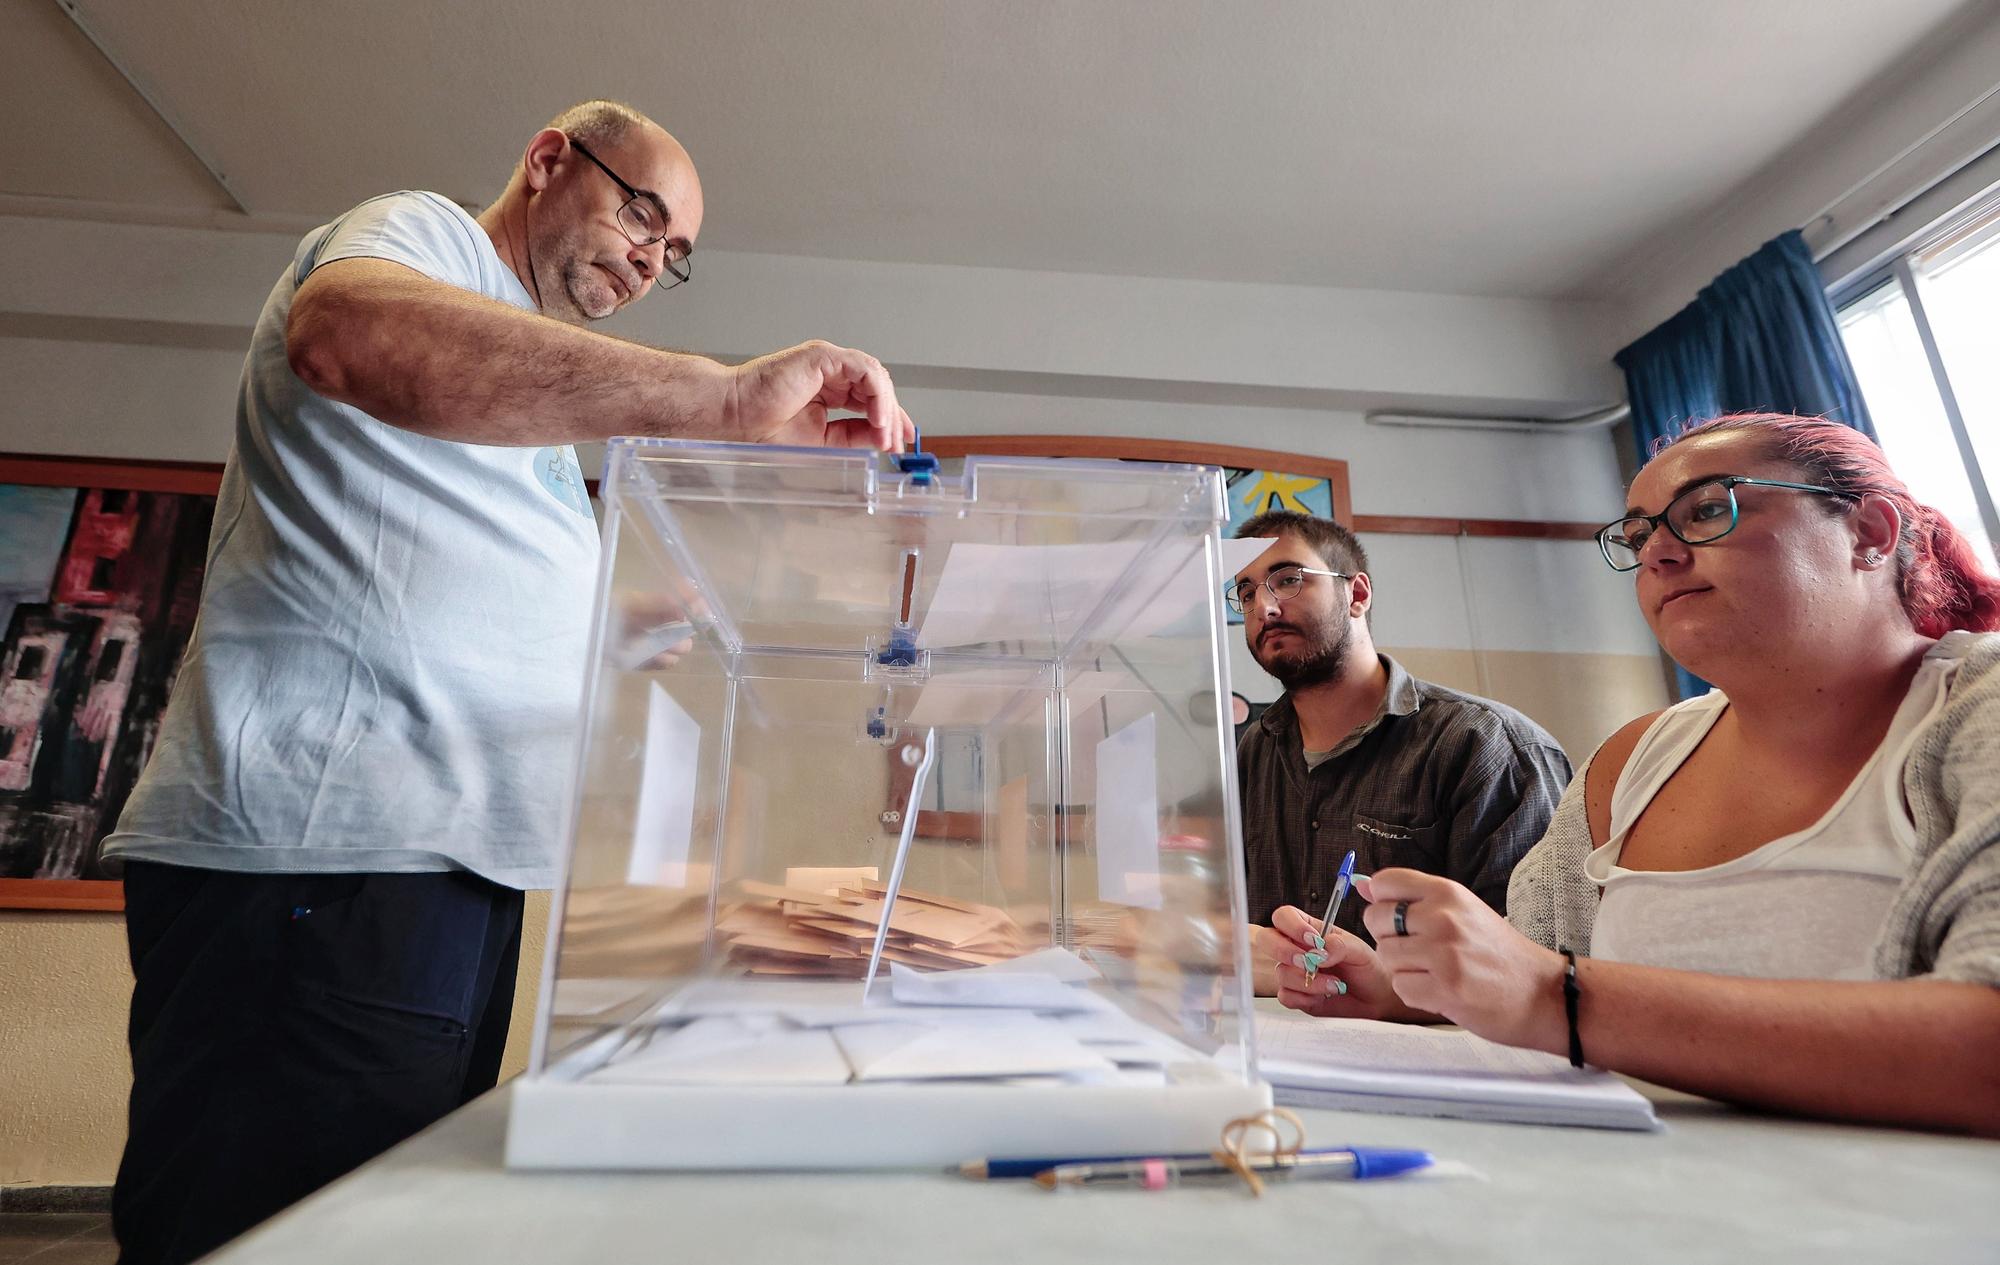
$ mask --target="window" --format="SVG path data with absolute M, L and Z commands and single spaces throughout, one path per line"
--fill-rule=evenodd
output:
M 1944 512 L 1969 538 L 1990 569 L 1995 567 L 2000 523 L 2000 359 L 1990 351 L 2000 340 L 2000 197 L 1949 223 L 1923 245 L 1836 297 L 1842 335 L 1886 454 L 1917 497 Z
M 16 679 L 39 679 L 46 662 L 46 647 L 30 645 L 22 648 L 18 658 L 15 673 Z
M 95 682 L 107 682 L 115 679 L 122 661 L 126 643 L 120 640 L 106 642 L 101 650 L 98 664 L 93 678 Z
M 91 572 L 91 590 L 98 592 L 109 592 L 115 587 L 116 561 L 115 557 L 103 556 L 93 560 Z

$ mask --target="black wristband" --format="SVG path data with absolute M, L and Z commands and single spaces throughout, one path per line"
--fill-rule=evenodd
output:
M 1577 980 L 1576 957 L 1574 951 L 1563 945 L 1558 950 L 1566 962 L 1562 988 L 1568 1029 L 1569 1061 L 1572 1067 L 1582 1069 L 1585 1064 L 1578 1023 L 1578 1010 L 1580 990 Z

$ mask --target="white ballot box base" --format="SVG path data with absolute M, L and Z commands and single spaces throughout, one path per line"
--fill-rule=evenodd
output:
M 505 1161 L 509 1168 L 551 1170 L 867 1169 L 954 1166 L 969 1160 L 1099 1154 L 1174 1154 L 1214 1150 L 1226 1122 L 1270 1108 L 1272 1091 L 1265 1083 L 1175 1087 L 1172 1091 L 1124 1086 L 869 1085 L 840 1088 L 584 1085 L 544 1076 L 519 1078 L 512 1085 Z

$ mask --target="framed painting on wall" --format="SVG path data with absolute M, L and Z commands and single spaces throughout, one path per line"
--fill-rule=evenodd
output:
M 197 610 L 220 467 L 0 455 L 0 791 L 0 908 L 122 909 L 121 887 L 100 863 L 100 850 L 149 754 Z

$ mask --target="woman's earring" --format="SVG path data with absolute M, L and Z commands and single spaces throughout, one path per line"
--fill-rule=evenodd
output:
M 1883 557 L 1878 551 L 1870 550 L 1865 554 L 1863 559 L 1864 563 L 1870 566 L 1877 566 L 1883 561 Z

